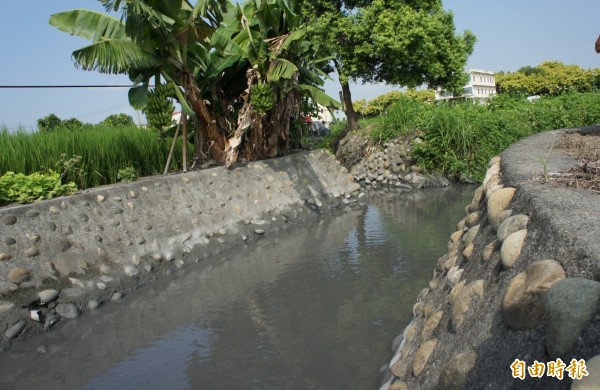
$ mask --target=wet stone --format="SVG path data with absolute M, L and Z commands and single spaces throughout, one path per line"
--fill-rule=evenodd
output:
M 545 308 L 547 316 L 547 333 L 546 346 L 551 357 L 560 356 L 570 351 L 576 344 L 580 334 L 590 321 L 596 311 L 600 296 L 600 282 L 582 278 L 568 278 L 558 282 L 550 288 L 545 303 Z
M 55 231 L 57 227 L 55 223 L 53 222 L 48 222 L 46 226 L 47 226 L 48 230 L 53 231 Z
M 5 238 L 4 241 L 5 245 L 10 246 L 16 244 L 16 240 L 14 238 L 8 237 L 9 238 Z

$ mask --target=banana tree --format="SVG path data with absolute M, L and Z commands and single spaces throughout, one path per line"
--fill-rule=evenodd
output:
M 308 95 L 321 104 L 334 107 L 337 103 L 325 95 L 321 89 L 324 74 L 318 71 L 318 62 L 315 58 L 316 44 L 304 40 L 305 31 L 298 28 L 298 5 L 292 0 L 252 0 L 242 5 L 225 4 L 223 0 L 202 0 L 193 5 L 188 0 L 100 0 L 107 11 L 121 12 L 121 19 L 88 10 L 67 11 L 51 16 L 50 23 L 65 32 L 92 40 L 91 44 L 74 52 L 73 57 L 77 65 L 86 70 L 95 70 L 105 73 L 124 73 L 140 85 L 129 92 L 130 103 L 137 108 L 144 108 L 150 79 L 161 76 L 172 88 L 185 113 L 192 117 L 197 157 L 200 161 L 209 158 L 219 163 L 228 165 L 237 161 L 240 149 L 244 160 L 251 160 L 268 157 L 287 151 L 290 118 L 297 115 L 300 95 Z
M 241 147 L 243 160 L 271 157 L 288 151 L 290 119 L 299 116 L 300 98 L 306 94 L 319 103 L 331 107 L 336 107 L 340 105 L 329 97 L 319 88 L 323 85 L 326 74 L 319 71 L 319 60 L 315 59 L 315 55 L 318 51 L 318 44 L 304 40 L 307 29 L 298 29 L 300 7 L 296 2 L 285 0 L 269 0 L 265 1 L 253 0 L 237 6 L 235 11 L 228 14 L 221 25 L 211 37 L 211 46 L 215 48 L 217 53 L 227 58 L 236 57 L 244 64 L 246 90 L 236 99 L 242 103 L 237 116 L 236 129 L 228 140 L 226 166 L 236 161 Z

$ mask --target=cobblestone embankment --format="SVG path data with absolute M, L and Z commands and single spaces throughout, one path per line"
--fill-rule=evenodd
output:
M 333 156 L 324 151 L 313 151 L 277 159 L 255 162 L 229 170 L 222 167 L 164 177 L 149 178 L 132 183 L 101 187 L 68 197 L 63 197 L 28 205 L 0 208 L 0 350 L 7 350 L 13 341 L 51 328 L 56 322 L 78 317 L 82 312 L 95 309 L 103 303 L 118 300 L 126 293 L 159 276 L 235 245 L 268 233 L 324 210 L 353 204 L 364 195 L 347 170 L 339 165 Z
M 414 319 L 393 344 L 394 357 L 389 364 L 382 389 L 600 389 L 600 210 L 597 206 L 600 199 L 596 193 L 544 183 L 542 172 L 559 172 L 569 170 L 576 162 L 555 146 L 567 130 L 556 130 L 529 137 L 510 147 L 502 155 L 492 159 L 483 185 L 476 190 L 471 204 L 466 207 L 465 216 L 458 224 L 448 243 L 448 253 L 439 259 L 428 287 L 421 291 L 414 306 Z M 595 136 L 600 135 L 600 125 L 573 130 Z M 588 377 L 580 370 L 585 361 Z

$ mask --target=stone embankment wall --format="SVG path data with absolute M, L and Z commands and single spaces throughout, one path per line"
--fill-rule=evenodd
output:
M 9 349 L 11 340 L 47 330 L 58 321 L 78 317 L 82 311 L 95 309 L 104 302 L 120 299 L 123 294 L 163 274 L 242 242 L 278 229 L 322 210 L 352 204 L 364 195 L 349 173 L 327 151 L 314 151 L 277 159 L 255 162 L 229 170 L 222 167 L 164 177 L 151 178 L 131 183 L 97 188 L 78 194 L 27 205 L 0 208 L 0 349 Z
M 448 253 L 439 259 L 428 287 L 421 291 L 414 306 L 414 319 L 393 344 L 394 357 L 389 364 L 382 389 L 600 389 L 600 214 L 598 194 L 544 182 L 542 172 L 566 172 L 576 163 L 556 146 L 565 130 L 547 132 L 530 137 L 512 146 L 499 156 L 492 159 L 483 185 L 476 190 L 471 204 L 466 207 L 465 216 L 458 224 L 448 243 Z M 571 380 L 569 368 L 580 367 L 584 360 L 588 375 L 581 380 Z M 600 125 L 577 130 L 593 136 L 600 136 Z M 512 377 L 524 368 L 523 379 Z M 551 374 L 563 376 L 561 380 Z
M 367 138 L 363 136 L 354 136 L 345 139 L 340 143 L 340 147 L 336 155 L 343 165 L 349 169 L 355 180 L 366 189 L 386 189 L 395 188 L 401 191 L 411 190 L 415 188 L 449 186 L 449 181 L 440 174 L 428 174 L 415 164 L 412 158 L 412 144 L 423 142 L 419 137 L 400 137 L 384 143 L 381 149 L 370 146 Z

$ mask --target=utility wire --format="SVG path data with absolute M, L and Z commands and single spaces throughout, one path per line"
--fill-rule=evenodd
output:
M 135 85 L 0 85 L 0 89 L 23 89 L 44 88 L 129 88 L 137 86 Z

